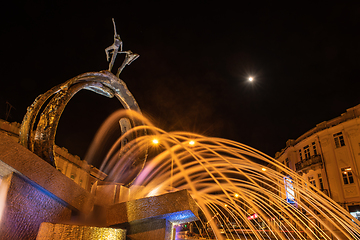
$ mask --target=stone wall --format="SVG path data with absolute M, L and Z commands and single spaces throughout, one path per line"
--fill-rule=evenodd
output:
M 0 203 L 5 204 L 1 206 L 0 239 L 5 240 L 35 239 L 39 228 L 42 222 L 62 222 L 71 220 L 72 215 L 80 213 L 86 215 L 90 213 L 94 204 L 94 198 L 90 193 L 79 186 L 61 173 L 52 166 L 19 144 L 11 137 L 6 134 L 0 132 L 0 178 L 2 178 L 0 189 Z
M 1 198 L 5 198 L 5 207 L 3 210 L 0 225 L 0 235 L 2 240 L 28 240 L 36 238 L 39 227 L 42 222 L 55 221 L 59 222 L 68 221 L 71 219 L 71 212 L 66 203 L 60 201 L 44 190 L 33 185 L 16 173 L 11 173 L 11 174 L 3 178 L 0 188 L 5 188 L 8 190 L 1 193 L 6 192 L 6 195 L 2 194 Z

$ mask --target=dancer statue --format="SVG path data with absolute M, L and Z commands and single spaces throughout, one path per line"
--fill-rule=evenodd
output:
M 111 72 L 111 71 L 114 65 L 116 57 L 118 53 L 126 53 L 125 58 L 122 64 L 118 69 L 116 76 L 119 77 L 120 74 L 127 64 L 128 65 L 129 65 L 135 60 L 139 57 L 139 55 L 129 50 L 127 51 L 123 51 L 123 43 L 121 39 L 119 34 L 117 34 L 114 18 L 112 18 L 112 20 L 114 28 L 114 43 L 110 46 L 105 49 L 107 59 L 108 63 L 110 59 L 110 54 L 112 54 L 111 60 L 109 64 L 109 69 L 107 70 Z

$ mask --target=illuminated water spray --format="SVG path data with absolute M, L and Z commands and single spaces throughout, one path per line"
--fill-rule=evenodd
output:
M 157 154 L 148 160 L 144 168 L 132 184 L 135 186 L 142 185 L 142 190 L 137 198 L 153 196 L 177 190 L 187 189 L 205 214 L 198 227 L 207 230 L 204 235 L 208 237 L 215 235 L 217 239 L 285 239 L 360 239 L 359 221 L 354 218 L 332 200 L 297 174 L 272 158 L 255 149 L 240 143 L 225 139 L 208 137 L 188 132 L 166 132 L 153 126 L 149 121 L 136 112 L 127 112 L 123 110 L 115 113 L 112 117 L 122 118 L 128 113 L 142 121 L 146 125 L 136 127 L 122 135 L 113 146 L 117 146 L 135 131 L 145 130 L 150 134 L 135 139 L 126 144 L 122 149 L 113 147 L 103 163 L 102 169 L 109 174 L 110 179 L 116 181 L 131 168 L 126 163 L 126 159 L 135 159 L 137 155 L 150 145 L 150 151 L 157 151 Z M 92 151 L 102 147 L 101 144 L 92 144 Z M 99 131 L 97 138 L 103 134 Z

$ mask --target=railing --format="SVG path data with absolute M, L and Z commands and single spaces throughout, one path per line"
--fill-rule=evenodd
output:
M 296 171 L 300 171 L 310 166 L 318 163 L 322 163 L 322 160 L 321 155 L 314 155 L 307 159 L 305 159 L 297 163 L 295 163 Z

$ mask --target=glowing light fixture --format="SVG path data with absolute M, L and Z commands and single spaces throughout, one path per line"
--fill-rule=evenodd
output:
M 249 81 L 253 81 L 253 77 L 249 77 L 248 79 Z
M 191 140 L 190 142 L 189 140 L 189 145 L 192 146 L 196 145 L 195 144 L 195 141 Z
M 268 170 L 265 168 L 260 169 L 263 171 L 264 171 Z
M 239 194 L 236 193 L 234 194 L 235 198 L 239 198 Z
M 247 219 L 251 220 L 254 219 L 255 219 L 259 216 L 257 215 L 259 214 L 255 213 L 252 215 L 247 217 Z
M 159 140 L 157 139 L 153 139 L 152 142 L 154 144 L 158 144 L 159 142 Z
M 229 205 L 225 204 L 224 206 L 227 207 Z

